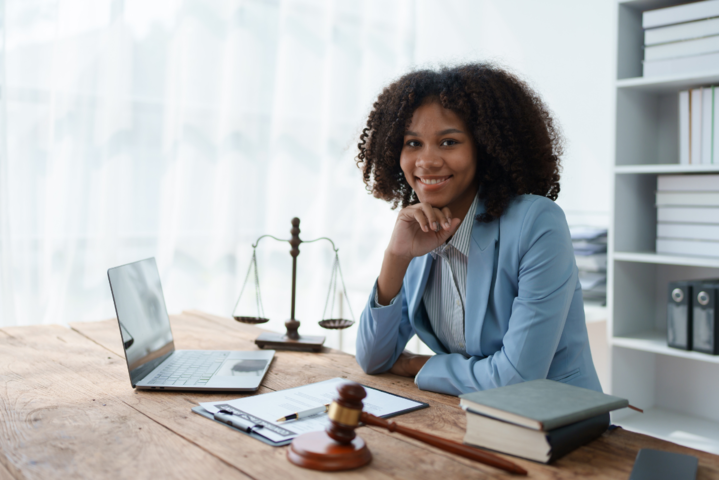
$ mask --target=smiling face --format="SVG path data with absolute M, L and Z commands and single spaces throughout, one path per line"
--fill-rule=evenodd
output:
M 427 203 L 436 208 L 448 207 L 454 217 L 463 218 L 474 199 L 478 187 L 476 179 L 477 160 L 474 141 L 462 119 L 454 112 L 444 108 L 436 101 L 430 101 L 423 104 L 415 110 L 410 125 L 404 135 L 404 142 L 400 158 L 400 165 L 405 177 L 421 202 Z

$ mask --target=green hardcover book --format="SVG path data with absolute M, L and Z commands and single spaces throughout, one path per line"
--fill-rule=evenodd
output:
M 475 413 L 467 409 L 467 430 L 464 439 L 465 443 L 516 456 L 544 463 L 550 463 L 599 437 L 607 430 L 610 421 L 608 412 L 548 431 L 536 430 L 513 424 Z
M 477 413 L 536 430 L 548 431 L 618 409 L 628 407 L 628 400 L 587 389 L 549 380 L 534 380 L 504 387 L 460 395 L 460 405 Z

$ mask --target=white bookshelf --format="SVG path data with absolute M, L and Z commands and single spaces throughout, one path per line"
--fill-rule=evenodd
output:
M 619 0 L 617 4 L 616 95 L 615 154 L 612 203 L 612 226 L 609 239 L 608 292 L 608 340 L 610 351 L 610 393 L 629 399 L 632 404 L 646 410 L 642 415 L 626 409 L 613 413 L 613 422 L 629 429 L 695 448 L 719 454 L 719 357 L 671 348 L 666 343 L 666 319 L 667 287 L 668 281 L 705 278 L 719 278 L 719 258 L 708 258 L 657 254 L 655 250 L 656 232 L 655 192 L 658 174 L 719 174 L 719 165 L 678 165 L 678 92 L 691 87 L 719 84 L 719 71 L 694 75 L 690 73 L 642 79 L 643 33 L 641 22 L 643 11 L 687 2 L 683 0 Z

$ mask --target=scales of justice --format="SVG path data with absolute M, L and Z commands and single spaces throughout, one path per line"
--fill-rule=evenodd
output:
M 256 249 L 262 239 L 268 237 L 281 242 L 288 242 L 291 246 L 292 270 L 291 307 L 290 319 L 285 322 L 286 333 L 263 332 L 254 342 L 261 348 L 310 351 L 319 352 L 325 340 L 325 336 L 318 336 L 300 335 L 298 331 L 300 323 L 295 317 L 297 258 L 300 253 L 299 247 L 300 243 L 312 243 L 322 240 L 326 240 L 330 242 L 335 253 L 335 257 L 330 278 L 330 285 L 321 321 L 317 322 L 325 329 L 346 329 L 355 323 L 351 307 L 349 309 L 352 320 L 342 318 L 342 302 L 340 302 L 340 318 L 326 318 L 328 305 L 330 309 L 328 315 L 332 315 L 337 294 L 337 282 L 339 277 L 344 298 L 347 299 L 346 289 L 339 262 L 338 249 L 330 238 L 323 237 L 308 241 L 299 239 L 300 229 L 300 218 L 293 218 L 291 222 L 292 226 L 291 232 L 292 238 L 288 240 L 279 239 L 271 235 L 261 235 L 252 246 L 253 250 L 251 262 L 239 296 L 233 311 L 233 318 L 240 322 L 250 324 L 261 324 L 270 321 L 265 316 L 261 298 L 256 255 Z M 254 269 L 254 275 L 255 297 L 257 316 L 246 316 L 238 314 L 237 310 L 251 274 Z

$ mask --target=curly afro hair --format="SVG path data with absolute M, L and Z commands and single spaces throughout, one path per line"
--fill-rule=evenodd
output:
M 556 200 L 560 190 L 560 156 L 562 152 L 562 138 L 558 127 L 551 117 L 548 109 L 539 97 L 527 84 L 511 74 L 491 64 L 479 63 L 435 70 L 421 70 L 406 74 L 385 88 L 374 104 L 360 137 L 357 165 L 362 169 L 365 186 L 374 196 L 392 203 L 392 209 L 401 204 L 402 208 L 420 201 L 404 177 L 399 164 L 404 134 L 410 123 L 414 112 L 423 102 L 436 100 L 445 108 L 456 112 L 469 128 L 477 148 L 477 180 L 480 187 L 480 198 L 484 201 L 486 212 L 480 217 L 480 221 L 488 222 L 500 217 L 515 195 L 534 194 Z

